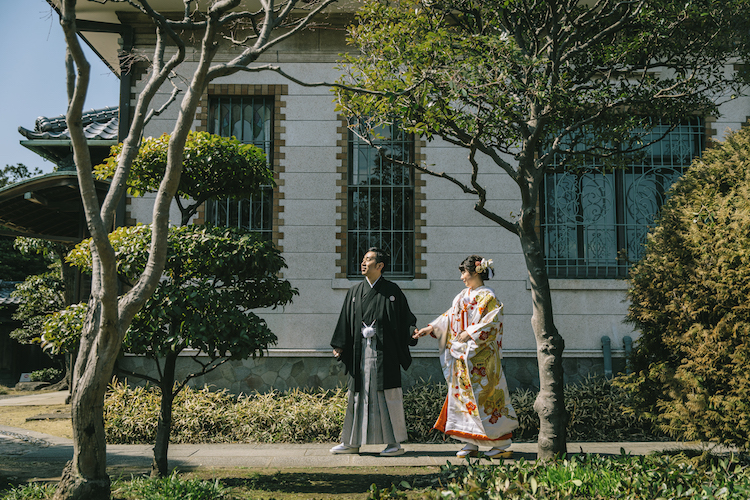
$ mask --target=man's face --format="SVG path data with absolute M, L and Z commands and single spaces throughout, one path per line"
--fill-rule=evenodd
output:
M 384 263 L 376 263 L 376 253 L 371 251 L 366 253 L 361 263 L 361 273 L 367 277 L 371 282 L 380 277 L 382 270 L 384 266 Z

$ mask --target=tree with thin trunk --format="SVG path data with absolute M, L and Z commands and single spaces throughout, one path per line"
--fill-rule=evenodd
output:
M 286 266 L 280 252 L 272 243 L 255 234 L 238 229 L 205 225 L 170 227 L 168 257 L 163 277 L 154 293 L 133 320 L 124 339 L 123 352 L 143 356 L 152 361 L 154 369 L 149 372 L 134 372 L 117 367 L 116 374 L 143 379 L 159 387 L 161 394 L 152 468 L 152 477 L 164 477 L 169 474 L 168 452 L 172 423 L 173 401 L 192 379 L 206 375 L 231 359 L 238 360 L 260 356 L 277 339 L 264 320 L 252 311 L 259 308 L 285 306 L 297 292 L 288 281 L 277 275 Z M 124 284 L 129 287 L 143 271 L 147 258 L 151 231 L 148 225 L 118 228 L 108 236 L 118 256 L 118 274 Z M 80 336 L 86 312 L 86 304 L 76 304 L 45 318 L 41 340 L 46 349 L 56 353 L 64 353 L 74 348 Z M 91 270 L 91 255 L 89 241 L 83 241 L 68 254 L 66 260 L 87 273 Z M 177 364 L 180 357 L 185 361 L 181 367 L 192 371 L 177 378 Z
M 171 430 L 173 400 L 191 379 L 210 373 L 228 360 L 259 356 L 276 338 L 263 320 L 250 311 L 260 307 L 275 307 L 289 303 L 296 292 L 287 281 L 278 278 L 277 273 L 285 266 L 283 258 L 271 242 L 240 230 L 212 227 L 186 227 L 201 205 L 213 197 L 249 198 L 260 194 L 264 186 L 274 186 L 273 174 L 261 149 L 251 144 L 243 144 L 235 138 L 190 131 L 185 147 L 182 172 L 175 199 L 181 213 L 181 229 L 170 229 L 170 246 L 164 276 L 154 294 L 134 319 L 125 338 L 124 349 L 130 353 L 144 355 L 155 362 L 157 376 L 118 369 L 119 374 L 136 377 L 156 384 L 161 391 L 160 409 L 152 467 L 152 477 L 168 476 L 168 449 Z M 129 192 L 135 196 L 157 191 L 165 171 L 170 135 L 144 140 L 132 165 L 128 180 Z M 117 231 L 117 238 L 109 237 L 119 254 L 121 279 L 130 287 L 142 272 L 148 247 L 145 243 L 149 233 L 144 226 Z M 196 353 L 190 358 L 201 367 L 175 383 L 178 356 L 187 348 Z M 108 178 L 113 175 L 122 148 L 121 144 L 112 148 L 111 155 L 95 169 L 97 177 Z M 76 265 L 89 271 L 90 253 L 80 245 L 67 256 Z M 210 361 L 203 364 L 199 354 L 208 354 Z
M 67 499 L 98 500 L 110 497 L 110 482 L 106 469 L 106 445 L 103 421 L 103 400 L 123 338 L 134 317 L 155 290 L 165 266 L 170 205 L 178 188 L 182 166 L 183 150 L 200 100 L 209 82 L 247 68 L 265 51 L 302 30 L 334 0 L 307 2 L 292 0 L 281 2 L 260 1 L 260 11 L 242 10 L 240 0 L 219 0 L 208 3 L 204 10 L 193 0 L 175 1 L 171 15 L 155 11 L 147 0 L 126 0 L 122 7 L 136 9 L 153 21 L 156 36 L 145 85 L 138 95 L 129 127 L 108 194 L 100 205 L 96 195 L 92 164 L 82 123 L 83 108 L 89 83 L 90 66 L 83 52 L 78 36 L 76 0 L 54 0 L 58 7 L 67 48 L 69 104 L 66 116 L 88 228 L 92 238 L 92 286 L 87 315 L 74 368 L 71 408 L 74 446 L 72 459 L 65 468 L 55 496 L 57 500 Z M 185 59 L 185 53 L 196 39 L 197 64 L 187 77 L 187 84 L 169 142 L 165 172 L 154 201 L 150 249 L 144 272 L 130 290 L 120 296 L 116 256 L 107 236 L 114 226 L 116 209 L 126 189 L 130 168 L 137 154 L 153 98 L 156 93 Z M 239 46 L 238 55 L 226 63 L 213 62 L 231 28 L 232 43 Z
M 716 116 L 719 104 L 737 94 L 740 85 L 731 69 L 734 58 L 745 49 L 744 0 L 720 2 L 656 0 L 406 0 L 398 2 L 366 0 L 350 33 L 350 43 L 360 51 L 342 61 L 343 76 L 337 89 L 339 109 L 352 118 L 350 128 L 368 141 L 380 125 L 392 123 L 426 140 L 440 139 L 467 151 L 466 173 L 460 176 L 442 173 L 443 165 L 413 164 L 418 171 L 447 180 L 463 192 L 476 197 L 475 211 L 519 237 L 530 281 L 533 310 L 531 322 L 536 340 L 540 389 L 535 405 L 540 421 L 538 455 L 544 459 L 567 451 L 562 359 L 564 341 L 554 322 L 550 285 L 538 228 L 543 181 L 547 173 L 582 168 L 581 158 L 600 158 L 608 168 L 622 165 L 624 156 L 649 146 L 656 122 L 675 124 L 688 115 Z M 497 188 L 496 181 L 516 184 L 521 204 L 510 218 L 488 201 L 488 194 Z

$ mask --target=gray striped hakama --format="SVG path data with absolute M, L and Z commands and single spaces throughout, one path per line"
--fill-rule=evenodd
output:
M 342 441 L 346 446 L 357 447 L 367 444 L 394 444 L 406 441 L 407 435 L 403 405 L 402 391 L 400 387 L 378 392 L 377 355 L 376 345 L 377 337 L 372 337 L 370 342 L 362 341 L 362 368 L 361 372 L 363 377 L 362 390 L 357 394 L 353 389 L 353 379 L 349 382 L 348 404 L 342 432 Z

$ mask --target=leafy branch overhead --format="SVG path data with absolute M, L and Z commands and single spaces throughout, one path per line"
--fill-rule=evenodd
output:
M 744 81 L 725 76 L 725 67 L 733 62 L 732 57 L 745 48 L 746 40 L 733 36 L 737 23 L 733 19 L 742 2 L 697 2 L 601 0 L 590 7 L 578 1 L 552 2 L 450 0 L 436 1 L 408 0 L 400 3 L 368 1 L 360 12 L 358 22 L 350 27 L 350 43 L 360 50 L 342 61 L 341 69 L 346 73 L 339 83 L 350 84 L 349 89 L 336 89 L 340 108 L 350 115 L 369 118 L 374 124 L 400 119 L 405 130 L 430 138 L 438 136 L 450 142 L 486 153 L 519 183 L 519 172 L 514 163 L 499 154 L 515 156 L 531 141 L 541 153 L 540 163 L 551 164 L 555 152 L 607 155 L 622 151 L 624 138 L 632 131 L 647 131 L 655 115 L 666 121 L 682 119 L 686 112 L 713 116 L 721 102 L 736 97 Z M 626 142 L 625 149 L 642 147 L 637 137 Z M 370 92 L 351 91 L 351 87 L 360 87 Z
M 126 336 L 125 347 L 130 352 L 160 356 L 187 348 L 199 349 L 208 354 L 224 355 L 229 351 L 233 357 L 241 358 L 258 355 L 277 340 L 263 320 L 248 310 L 287 305 L 298 292 L 289 282 L 277 276 L 285 266 L 283 257 L 273 244 L 253 234 L 232 228 L 193 225 L 169 228 L 167 263 L 163 278 L 154 294 L 135 318 Z M 144 270 L 149 250 L 150 226 L 140 225 L 118 228 L 109 236 L 116 253 L 118 274 L 123 284 L 130 285 Z M 67 255 L 68 262 L 90 273 L 91 265 L 89 243 L 85 239 Z

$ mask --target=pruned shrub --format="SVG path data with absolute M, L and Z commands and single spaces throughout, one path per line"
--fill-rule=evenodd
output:
M 632 391 L 636 410 L 649 418 L 673 438 L 685 440 L 703 440 L 744 447 L 750 442 L 750 291 L 750 130 L 744 128 L 705 153 L 673 187 L 656 225 L 649 234 L 644 256 L 632 269 L 628 320 L 641 331 L 630 362 L 634 373 L 621 379 L 621 384 Z
M 346 405 L 346 391 L 340 388 L 335 390 L 307 390 L 293 389 L 282 393 L 275 391 L 262 394 L 258 393 L 241 397 L 238 401 L 236 410 L 240 419 L 241 433 L 244 440 L 251 442 L 289 442 L 293 443 L 316 442 L 332 442 L 338 440 L 343 422 Z
M 136 386 L 130 386 L 120 383 L 116 383 L 111 385 L 105 398 L 104 409 L 105 431 L 108 444 L 139 444 L 152 443 L 156 435 L 160 402 L 160 394 L 158 390 Z
M 229 394 L 226 390 L 212 391 L 207 387 L 200 389 L 186 387 L 176 397 L 173 404 L 171 443 L 276 442 L 330 442 L 338 440 L 346 406 L 346 392 L 342 389 L 329 391 L 293 389 L 284 393 L 276 391 L 236 396 Z M 114 383 L 105 399 L 105 429 L 108 442 L 113 444 L 136 443 L 151 443 L 155 440 L 159 406 L 159 390 L 155 388 L 133 387 L 120 383 Z
M 220 443 L 225 442 L 290 443 L 334 442 L 339 440 L 347 403 L 346 389 L 330 390 L 308 390 L 294 389 L 284 392 L 274 391 L 235 396 L 225 391 L 211 391 L 207 386 L 200 389 L 186 387 L 173 402 L 172 443 Z M 590 377 L 581 383 L 565 387 L 566 406 L 571 417 L 568 426 L 568 438 L 572 441 L 645 440 L 658 439 L 662 434 L 655 434 L 649 422 L 636 417 L 630 406 L 630 398 L 627 392 L 612 385 L 608 379 Z M 118 382 L 111 386 L 105 401 L 105 428 L 108 442 L 114 444 L 154 442 L 159 410 L 159 390 L 155 388 L 133 387 Z M 446 384 L 423 383 L 404 392 L 404 402 L 409 442 L 441 442 L 449 438 L 432 428 L 439 415 L 447 391 Z M 536 392 L 519 390 L 510 395 L 520 423 L 513 439 L 519 441 L 536 440 L 540 420 L 533 408 Z
M 447 392 L 447 385 L 443 383 L 421 383 L 404 392 L 403 403 L 409 440 L 413 442 L 441 442 L 446 438 L 444 434 L 432 428 L 440 414 Z
M 30 374 L 30 380 L 33 382 L 46 382 L 53 383 L 61 380 L 64 374 L 63 374 L 62 370 L 55 368 L 47 368 L 39 370 L 33 371 Z
M 564 389 L 565 406 L 568 414 L 567 437 L 569 441 L 646 441 L 663 439 L 665 436 L 648 421 L 633 411 L 631 395 L 625 390 L 614 385 L 609 378 L 590 376 L 578 383 L 566 385 Z M 514 440 L 523 441 L 536 440 L 539 432 L 539 419 L 533 407 L 538 393 L 530 390 L 519 390 L 512 393 L 512 403 L 519 421 L 519 427 L 514 433 Z

